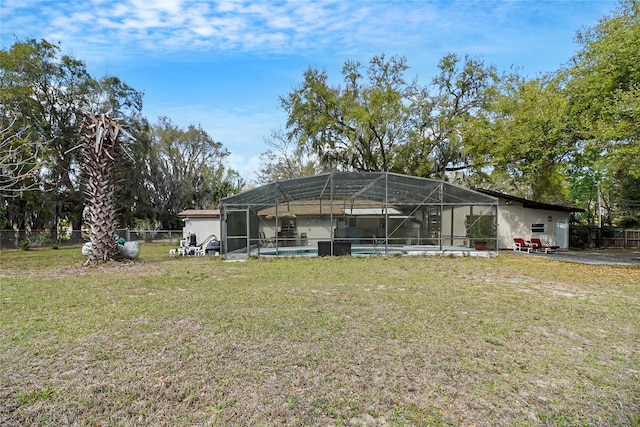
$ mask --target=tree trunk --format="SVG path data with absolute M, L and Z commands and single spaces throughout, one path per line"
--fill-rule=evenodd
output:
M 89 211 L 88 221 L 91 233 L 91 250 L 87 262 L 98 263 L 121 259 L 117 246 L 115 231 L 115 160 L 119 127 L 116 121 L 104 115 L 86 114 L 83 128 L 85 141 L 83 157 L 87 179 L 86 194 L 88 199 Z

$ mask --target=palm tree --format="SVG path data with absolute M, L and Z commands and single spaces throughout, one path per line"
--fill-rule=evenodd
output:
M 87 220 L 90 226 L 91 234 L 91 249 L 86 263 L 101 263 L 122 258 L 117 246 L 115 231 L 115 161 L 120 127 L 116 121 L 104 114 L 85 113 L 82 129 L 84 142 L 83 147 L 83 157 L 84 169 L 87 179 L 85 192 L 87 196 L 89 212 Z

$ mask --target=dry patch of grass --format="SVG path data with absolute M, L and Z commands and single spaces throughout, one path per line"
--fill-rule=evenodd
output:
M 253 260 L 243 263 L 226 263 L 214 258 L 168 259 L 166 246 L 144 245 L 139 263 L 85 268 L 76 250 L 0 253 L 0 424 L 11 426 L 28 425 L 286 425 L 451 426 L 540 425 L 575 426 L 640 425 L 640 269 L 627 267 L 584 266 L 504 253 L 495 259 L 390 257 Z

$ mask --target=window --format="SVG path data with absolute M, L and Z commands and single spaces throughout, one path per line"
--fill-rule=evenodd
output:
M 429 230 L 432 232 L 436 232 L 440 231 L 440 215 L 438 214 L 433 214 L 429 215 Z
M 284 219 L 281 223 L 281 229 L 282 233 L 294 233 L 296 230 L 296 220 L 294 219 Z
M 355 217 L 350 217 L 349 220 L 349 225 L 347 225 L 351 228 L 356 228 L 357 226 L 357 218 Z
M 531 232 L 534 233 L 544 233 L 545 231 L 545 224 L 543 223 L 538 223 L 536 224 L 532 224 L 531 227 Z

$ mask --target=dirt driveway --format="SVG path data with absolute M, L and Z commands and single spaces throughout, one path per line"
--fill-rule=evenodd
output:
M 608 249 L 604 250 L 572 251 L 560 252 L 553 254 L 539 254 L 535 253 L 530 255 L 538 256 L 542 256 L 557 260 L 577 263 L 597 265 L 617 265 L 640 266 L 640 250 L 623 250 Z

